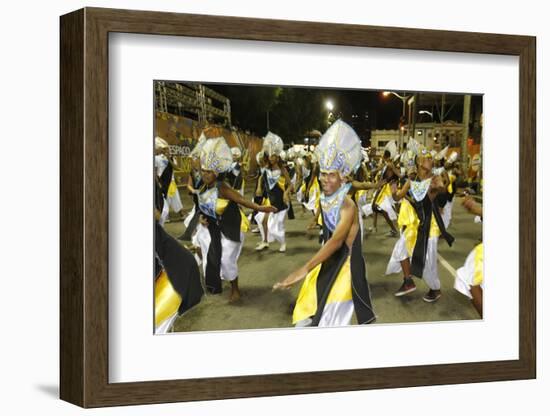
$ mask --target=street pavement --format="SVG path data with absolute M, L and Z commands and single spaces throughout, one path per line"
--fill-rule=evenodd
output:
M 283 328 L 292 326 L 292 311 L 301 283 L 286 291 L 272 291 L 272 286 L 309 260 L 319 248 L 317 230 L 305 231 L 313 215 L 303 211 L 298 202 L 294 198 L 293 203 L 296 219 L 286 221 L 287 249 L 285 253 L 278 252 L 279 245 L 273 242 L 268 249 L 258 252 L 253 249 L 260 240 L 260 235 L 248 232 L 239 261 L 239 281 L 242 297 L 237 303 L 229 303 L 230 284 L 224 281 L 224 292 L 218 295 L 206 294 L 201 303 L 178 318 L 174 325 L 174 332 Z M 482 225 L 474 222 L 473 216 L 464 210 L 459 199 L 455 198 L 452 223 L 449 230 L 457 239 L 451 248 L 442 238 L 439 243 L 439 270 L 443 296 L 436 303 L 427 303 L 421 299 L 428 289 L 421 279 L 415 279 L 417 291 L 399 298 L 393 295 L 402 282 L 402 275 L 385 275 L 386 266 L 397 238 L 387 236 L 389 229 L 382 217 L 378 217 L 378 233 L 365 232 L 363 250 L 374 309 L 377 317 L 375 324 L 472 320 L 480 318 L 468 299 L 453 288 L 455 270 L 462 266 L 468 254 L 481 239 Z M 166 230 L 175 238 L 184 232 L 183 222 L 173 220 L 165 225 Z M 185 211 L 190 209 L 191 200 L 188 195 L 180 192 Z M 365 230 L 372 226 L 372 216 L 365 221 Z M 252 198 L 251 189 L 247 189 L 246 197 Z M 357 323 L 354 317 L 352 324 Z

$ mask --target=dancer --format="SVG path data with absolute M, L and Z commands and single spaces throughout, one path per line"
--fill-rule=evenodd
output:
M 391 229 L 388 236 L 395 237 L 399 235 L 395 222 L 397 218 L 394 208 L 395 201 L 392 199 L 391 190 L 391 185 L 398 181 L 400 174 L 399 170 L 394 165 L 392 155 L 390 150 L 386 149 L 383 155 L 383 165 L 380 174 L 380 178 L 383 182 L 381 188 L 376 191 L 374 195 L 372 204 L 373 218 L 373 224 L 371 231 L 375 233 L 377 232 L 377 224 L 378 214 L 382 215 L 385 220 Z
M 160 182 L 162 186 L 162 191 L 167 201 L 168 205 L 177 215 L 181 217 L 183 213 L 183 207 L 173 172 L 174 170 L 174 161 L 169 158 L 169 147 L 167 142 L 163 139 L 157 136 L 155 139 L 155 165 Z M 169 219 L 166 217 L 163 222 L 167 221 Z
M 164 334 L 170 331 L 176 318 L 200 302 L 203 295 L 203 289 L 201 285 L 199 268 L 192 254 L 167 233 L 158 222 L 161 214 L 157 209 L 155 225 L 155 277 L 154 289 L 155 299 L 155 334 Z
M 249 201 L 224 182 L 222 174 L 230 169 L 232 162 L 231 152 L 223 137 L 216 130 L 211 128 L 204 132 L 207 138 L 200 151 L 200 161 L 203 184 L 198 194 L 198 207 L 200 211 L 200 216 L 196 239 L 201 250 L 206 289 L 212 293 L 222 293 L 221 279 L 230 281 L 231 285 L 230 302 L 240 300 L 240 293 L 238 285 L 238 268 L 237 263 L 244 241 L 244 233 L 248 226 L 248 222 L 238 205 L 263 212 L 276 212 L 276 208 L 269 206 L 261 206 Z
M 184 220 L 185 232 L 177 238 L 180 240 L 191 241 L 196 230 L 199 220 L 200 211 L 198 207 L 198 199 L 197 195 L 198 191 L 202 185 L 202 178 L 200 170 L 200 150 L 206 139 L 204 135 L 201 135 L 198 140 L 197 144 L 193 150 L 191 151 L 189 155 L 191 163 L 191 168 L 188 176 L 187 189 L 190 196 L 191 194 L 193 201 L 193 207 Z
M 231 150 L 233 161 L 230 169 L 226 175 L 226 181 L 232 188 L 236 190 L 242 195 L 244 195 L 244 181 L 242 172 L 241 159 L 241 150 L 237 147 L 232 147 Z
M 267 198 L 267 193 L 263 186 L 263 172 L 266 165 L 263 151 L 259 151 L 256 155 L 256 161 L 258 168 L 258 173 L 254 195 L 253 202 L 257 204 L 261 205 L 264 199 Z M 253 211 L 249 218 L 251 226 L 251 233 L 260 233 L 260 229 L 258 224 L 255 218 L 259 211 Z
M 351 127 L 339 119 L 322 136 L 316 149 L 319 159 L 322 186 L 321 207 L 326 242 L 310 261 L 280 282 L 274 285 L 273 290 L 288 288 L 305 278 L 293 312 L 293 323 L 297 326 L 332 326 L 349 325 L 354 312 L 360 325 L 375 321 L 366 274 L 366 266 L 362 254 L 357 207 L 347 194 L 350 188 L 345 178 L 357 168 L 361 159 L 360 140 Z
M 439 236 L 442 235 L 450 246 L 455 238 L 446 231 L 437 202 L 437 195 L 447 192 L 442 178 L 432 173 L 433 163 L 432 155 L 424 149 L 419 151 L 417 158 L 417 172 L 415 180 L 408 180 L 399 191 L 396 184 L 392 184 L 392 195 L 395 201 L 402 201 L 399 214 L 398 222 L 401 232 L 400 238 L 396 243 L 386 270 L 386 275 L 403 271 L 403 283 L 394 296 L 403 296 L 416 290 L 416 286 L 413 280 L 413 276 L 423 278 L 429 290 L 422 299 L 427 302 L 436 302 L 441 296 L 437 260 L 437 249 Z
M 263 181 L 262 185 L 268 197 L 264 198 L 263 205 L 275 207 L 277 212 L 273 214 L 265 213 L 265 211 L 257 213 L 255 218 L 260 230 L 262 240 L 255 249 L 259 251 L 269 248 L 269 243 L 275 241 L 280 243 L 279 252 L 286 252 L 285 229 L 285 220 L 287 213 L 292 187 L 289 175 L 283 165 L 279 156 L 283 149 L 283 142 L 280 137 L 270 132 L 269 131 L 264 140 L 263 148 L 264 154 L 264 158 L 266 166 L 263 171 Z
M 473 305 L 482 319 L 483 317 L 483 284 L 484 280 L 483 271 L 483 243 L 479 243 L 469 254 L 466 259 L 464 266 L 457 269 L 454 288 L 461 293 L 471 299 Z M 463 201 L 463 205 L 470 213 L 483 218 L 483 213 L 482 206 L 474 201 L 470 196 L 466 196 Z

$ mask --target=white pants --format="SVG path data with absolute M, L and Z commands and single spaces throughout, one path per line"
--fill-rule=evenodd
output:
M 168 203 L 166 199 L 164 199 L 164 202 L 163 207 L 159 221 L 159 223 L 162 227 L 164 225 L 168 217 L 169 213 L 169 207 Z
M 398 218 L 394 209 L 394 205 L 395 203 L 391 197 L 385 197 L 382 202 L 378 205 L 380 209 L 381 209 L 387 213 L 390 220 L 394 221 Z
M 173 211 L 177 213 L 181 211 L 183 208 L 183 204 L 182 204 L 179 192 L 177 190 L 173 196 L 169 196 L 167 197 L 168 203 L 170 207 Z
M 441 286 L 438 271 L 438 256 L 437 258 L 438 237 L 429 237 L 428 240 L 426 258 L 422 277 L 428 287 L 433 290 L 439 290 Z M 386 275 L 391 274 L 402 272 L 401 261 L 410 258 L 407 250 L 405 238 L 403 232 L 395 245 L 392 254 L 387 266 Z
M 221 237 L 222 252 L 221 259 L 220 276 L 223 280 L 232 281 L 238 277 L 238 261 L 244 242 L 244 233 L 241 232 L 240 237 L 241 241 L 237 242 L 227 239 L 222 232 Z M 197 231 L 194 240 L 201 249 L 202 259 L 203 273 L 206 273 L 207 259 L 207 255 L 211 240 L 210 234 L 207 227 L 201 224 L 197 225 Z
M 167 318 L 157 326 L 156 325 L 155 330 L 154 332 L 156 335 L 168 333 L 171 329 L 178 315 L 176 311 L 175 313 L 170 316 Z
M 288 210 L 284 210 L 274 213 L 270 213 L 268 219 L 267 225 L 268 231 L 267 242 L 271 242 L 276 241 L 282 244 L 285 243 L 285 223 L 286 215 Z M 262 224 L 264 218 L 266 214 L 262 212 L 258 212 L 255 217 L 257 223 L 262 237 L 262 241 L 266 241 L 264 230 Z

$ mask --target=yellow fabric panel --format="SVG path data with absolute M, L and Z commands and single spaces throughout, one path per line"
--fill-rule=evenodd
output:
M 174 180 L 173 179 L 170 183 L 167 193 L 168 196 L 170 197 L 174 196 L 177 191 L 177 186 Z
M 157 279 L 155 283 L 155 326 L 159 325 L 169 317 L 176 313 L 181 303 L 181 297 L 174 289 L 169 280 L 165 270 L 162 270 L 161 274 Z
M 367 192 L 367 190 L 357 190 L 355 194 L 355 201 L 358 205 L 362 196 L 366 194 Z
M 299 293 L 293 315 L 293 324 L 312 316 L 317 312 L 317 292 L 316 283 L 322 264 L 320 264 L 312 270 L 307 275 Z M 330 291 L 326 304 L 348 301 L 352 299 L 351 271 L 350 256 L 348 256 L 342 268 L 339 270 L 338 275 Z
M 344 264 L 340 270 L 327 299 L 327 304 L 338 302 L 343 302 L 348 301 L 352 299 L 351 273 L 350 260 L 349 255 Z
M 293 313 L 293 325 L 300 321 L 314 315 L 317 309 L 317 300 L 316 283 L 319 272 L 321 268 L 322 264 L 319 264 L 307 274 L 300 290 Z
M 248 232 L 250 227 L 250 223 L 248 219 L 245 215 L 243 211 L 240 209 L 239 209 L 241 216 L 241 231 L 244 232 Z
M 476 286 L 480 285 L 483 281 L 483 244 L 481 243 L 475 247 L 474 268 L 474 274 L 473 285 Z
M 285 177 L 281 175 L 279 179 L 278 180 L 277 184 L 284 192 L 285 188 Z
M 264 206 L 271 206 L 269 198 L 264 198 L 262 201 L 261 205 Z
M 310 189 L 310 195 L 312 194 L 314 190 L 316 190 L 315 209 L 317 210 L 319 208 L 320 204 L 321 189 L 320 186 L 319 181 L 317 177 L 315 177 L 313 181 L 312 185 Z
M 401 230 L 405 226 L 404 234 L 406 245 L 409 256 L 411 256 L 416 242 L 417 234 L 417 229 L 419 224 L 419 220 L 413 207 L 407 199 L 403 199 L 401 205 L 397 221 L 399 227 Z
M 391 188 L 389 183 L 386 183 L 382 188 L 375 202 L 377 205 L 381 204 L 383 200 L 387 197 L 392 197 Z
M 219 198 L 216 200 L 216 214 L 219 215 L 223 214 L 223 213 L 227 206 L 230 200 Z
M 449 175 L 449 182 L 450 180 L 448 187 L 447 186 L 447 191 L 448 193 L 452 193 L 452 186 L 456 178 L 454 175 Z
M 404 234 L 408 253 L 411 256 L 415 245 L 418 231 L 419 220 L 415 210 L 408 200 L 404 199 L 403 198 L 400 209 L 397 221 L 399 229 L 406 227 Z M 438 237 L 441 233 L 434 216 L 432 215 L 430 227 L 429 237 Z
M 438 237 L 440 234 L 440 230 L 436 220 L 435 219 L 434 215 L 432 215 L 430 228 L 429 237 Z

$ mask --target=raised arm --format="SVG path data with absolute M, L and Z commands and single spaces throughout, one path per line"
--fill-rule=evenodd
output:
M 353 180 L 351 183 L 353 189 L 358 190 L 365 190 L 374 189 L 380 186 L 376 183 L 368 182 L 361 182 Z
M 194 193 L 195 191 L 194 186 L 193 188 L 192 172 L 190 172 L 188 176 L 187 184 L 187 188 L 189 192 Z
M 397 184 L 395 183 L 394 182 L 391 186 L 392 192 L 392 196 L 393 198 L 396 202 L 404 198 L 409 190 L 411 185 L 410 182 L 410 178 L 400 190 L 397 189 Z

